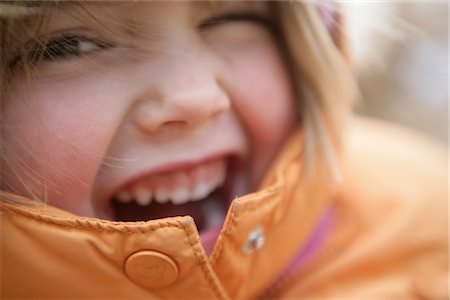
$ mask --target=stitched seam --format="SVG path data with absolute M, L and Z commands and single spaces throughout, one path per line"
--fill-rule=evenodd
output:
M 241 217 L 245 217 L 246 214 L 257 210 L 261 210 L 276 201 L 276 197 L 269 197 L 276 193 L 283 194 L 278 197 L 284 197 L 284 190 L 282 187 L 285 180 L 283 180 L 279 172 L 276 176 L 276 182 L 273 187 L 270 188 L 270 190 L 264 192 L 261 201 L 258 203 L 242 204 L 244 207 L 241 212 L 237 213 L 234 204 L 231 208 L 230 217 L 227 222 L 223 226 L 228 229 L 224 232 L 223 231 L 223 236 L 229 234 L 237 223 Z M 216 264 L 218 259 L 222 254 L 224 242 L 222 237 L 217 243 L 213 252 L 214 256 L 210 257 L 210 264 L 214 267 Z M 287 164 L 288 165 L 294 161 L 298 159 L 296 154 Z M 287 168 L 283 168 L 284 170 Z
M 259 211 L 263 210 L 267 207 L 272 205 L 273 206 L 275 201 L 276 202 L 278 201 L 277 197 L 283 198 L 284 196 L 284 192 L 282 189 L 280 192 L 279 190 L 278 195 L 277 195 L 273 197 L 269 197 L 270 195 L 267 196 L 267 198 L 262 199 L 261 203 L 256 204 L 254 203 L 248 205 L 244 205 L 244 208 L 238 213 L 236 213 L 236 219 L 239 219 L 243 217 L 247 214 L 255 211 Z
M 144 233 L 158 230 L 162 228 L 173 227 L 181 229 L 185 227 L 179 225 L 176 221 L 172 222 L 168 221 L 164 222 L 160 222 L 157 224 L 146 224 L 145 222 L 138 224 L 128 224 L 124 223 L 108 224 L 108 222 L 103 221 L 92 221 L 88 219 L 72 219 L 66 220 L 62 218 L 49 218 L 45 216 L 41 216 L 37 214 L 29 213 L 25 211 L 19 212 L 8 212 L 13 214 L 31 218 L 39 222 L 57 226 L 62 228 L 83 229 L 99 232 L 105 232 L 112 233 L 116 232 L 123 233 Z M 115 227 L 119 225 L 122 227 Z
M 216 251 L 214 251 L 215 255 L 210 258 L 210 262 L 211 266 L 215 266 L 217 262 L 217 259 L 221 256 L 223 249 L 224 241 L 224 237 L 221 237 L 223 238 L 219 240 L 216 245 Z M 228 223 L 224 224 L 224 228 L 228 228 L 227 229 L 223 234 L 222 236 L 228 235 L 231 230 L 236 224 L 236 219 L 235 217 L 236 213 L 235 208 L 236 207 L 232 206 L 230 217 L 227 222 Z
M 236 210 L 234 206 L 231 211 L 230 217 L 227 223 L 223 226 L 228 229 L 224 232 L 224 236 L 229 234 L 237 224 Z M 210 258 L 210 262 L 212 266 L 216 266 L 218 258 L 222 255 L 224 243 L 224 238 L 223 238 L 221 239 L 220 239 L 216 246 L 218 250 L 214 252 L 217 253 L 212 257 Z
M 284 194 L 284 187 L 286 183 L 285 177 L 287 177 L 285 174 L 287 169 L 298 161 L 299 157 L 297 152 L 293 157 L 288 160 L 282 167 L 280 167 L 281 170 L 275 174 L 274 183 L 264 191 L 261 192 L 256 195 L 252 195 L 254 198 L 255 196 L 260 197 L 258 204 L 254 202 L 250 203 L 243 203 L 243 209 L 239 212 L 234 215 L 241 216 L 253 211 L 262 209 L 269 204 L 277 201 L 277 196 L 273 197 L 274 194 Z M 242 200 L 246 201 L 244 197 Z
M 258 203 L 253 202 L 251 203 L 245 203 L 240 206 L 244 208 L 242 208 L 241 211 L 235 213 L 236 216 L 241 216 L 247 214 L 247 213 L 252 211 L 261 209 L 264 207 L 277 200 L 276 194 L 281 192 L 282 188 L 278 186 L 274 188 L 273 189 L 273 190 L 267 192 L 262 195 L 259 196 Z
M 187 227 L 185 226 L 181 226 L 183 229 L 187 237 L 187 239 L 193 252 L 196 259 L 200 265 L 203 273 L 206 278 L 209 285 L 213 290 L 215 292 L 219 299 L 228 299 L 224 296 L 224 292 L 220 290 L 218 286 L 216 285 L 212 276 L 208 270 L 206 266 L 207 260 L 202 254 L 201 251 L 197 250 L 195 246 L 196 244 L 198 245 L 200 241 L 199 241 L 197 237 L 194 241 L 192 236 L 193 235 L 189 233 Z
M 230 217 L 223 226 L 227 230 L 223 232 L 222 236 L 228 235 L 236 225 L 241 217 L 245 215 L 245 213 L 255 210 L 262 209 L 263 205 L 265 207 L 267 203 L 270 203 L 271 198 L 266 198 L 262 200 L 268 200 L 262 202 L 261 205 L 249 205 L 248 204 L 249 208 L 245 207 L 244 203 L 244 209 L 239 213 L 236 212 L 236 206 L 231 206 Z M 217 242 L 215 248 L 214 255 L 210 259 L 211 266 L 215 266 L 219 257 L 221 256 L 223 249 L 224 241 L 224 237 Z
M 207 261 L 203 257 L 201 251 L 197 250 L 194 246 L 200 242 L 197 238 L 194 242 L 191 233 L 190 235 L 186 227 L 180 220 L 173 223 L 169 222 L 165 222 L 150 226 L 147 228 L 142 228 L 143 224 L 138 227 L 131 227 L 117 228 L 108 224 L 102 224 L 102 222 L 95 221 L 91 221 L 88 219 L 74 219 L 66 220 L 73 224 L 64 224 L 64 218 L 56 220 L 24 211 L 16 212 L 11 212 L 11 213 L 22 216 L 30 216 L 36 221 L 58 226 L 59 227 L 77 229 L 86 229 L 98 232 L 106 232 L 110 233 L 117 232 L 121 232 L 130 234 L 135 233 L 146 233 L 169 227 L 174 227 L 183 230 L 192 249 L 195 257 L 201 267 L 203 273 L 206 278 L 208 283 L 220 300 L 221 299 L 227 299 L 214 282 L 214 281 L 205 264 Z

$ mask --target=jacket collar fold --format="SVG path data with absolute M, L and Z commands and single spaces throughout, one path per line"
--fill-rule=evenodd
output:
M 302 167 L 303 132 L 299 129 L 292 136 L 273 165 L 260 188 L 257 192 L 235 199 L 230 207 L 222 230 L 211 256 L 207 258 L 192 217 L 178 217 L 142 222 L 116 222 L 76 216 L 56 208 L 4 193 L 0 197 L 10 200 L 0 201 L 3 235 L 2 252 L 6 262 L 2 268 L 6 295 L 54 297 L 69 295 L 75 297 L 79 296 L 124 298 L 139 297 L 187 298 L 191 295 L 198 298 L 221 299 L 231 298 L 235 299 L 256 297 L 276 280 L 308 238 L 308 234 L 314 227 L 328 206 L 332 190 L 327 176 L 317 176 L 311 180 L 303 180 Z M 142 276 L 146 278 L 163 278 L 163 285 L 156 287 L 143 286 L 139 279 L 132 276 Z M 131 266 L 130 259 L 134 259 L 137 253 L 144 257 L 143 263 Z M 30 262 L 30 251 L 39 261 Z M 20 288 L 25 284 L 29 287 L 26 291 Z M 154 257 L 161 265 L 154 266 Z M 16 249 L 29 249 L 25 253 Z M 137 275 L 132 274 L 137 267 Z

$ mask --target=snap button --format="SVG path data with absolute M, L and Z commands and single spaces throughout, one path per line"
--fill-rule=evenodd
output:
M 242 252 L 247 255 L 252 253 L 254 251 L 259 249 L 264 245 L 265 241 L 265 237 L 263 232 L 263 228 L 261 226 L 257 226 L 249 235 L 242 249 Z
M 176 280 L 178 275 L 178 268 L 175 262 L 168 256 L 159 252 L 150 250 L 141 250 L 143 251 L 136 252 L 129 256 L 125 262 L 125 271 L 128 277 L 134 282 L 142 286 L 149 288 L 160 288 L 168 286 Z

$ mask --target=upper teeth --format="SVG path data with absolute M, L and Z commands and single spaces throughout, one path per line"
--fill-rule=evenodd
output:
M 155 198 L 156 202 L 161 203 L 165 203 L 169 201 L 169 195 L 168 191 L 162 188 L 160 188 L 156 190 L 154 194 L 155 194 Z
M 226 165 L 223 159 L 207 163 L 186 171 L 179 171 L 161 175 L 152 176 L 136 183 L 129 188 L 120 190 L 114 197 L 118 202 L 127 203 L 133 201 L 142 206 L 150 204 L 153 200 L 159 203 L 165 203 L 170 201 L 173 204 L 178 205 L 193 201 L 197 201 L 204 198 L 214 190 L 223 184 L 226 176 Z
M 143 206 L 148 205 L 150 202 L 152 198 L 152 191 L 144 187 L 138 187 L 134 189 L 134 198 L 137 203 Z
M 125 190 L 122 190 L 116 195 L 116 199 L 123 203 L 127 203 L 131 201 L 132 200 L 132 196 L 131 193 Z

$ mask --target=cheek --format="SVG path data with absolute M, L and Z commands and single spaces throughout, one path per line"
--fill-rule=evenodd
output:
M 293 103 L 293 98 L 288 81 L 284 79 L 281 73 L 277 76 L 273 73 L 267 76 L 267 74 L 255 72 L 249 75 L 251 79 L 247 80 L 249 86 L 253 87 L 242 93 L 243 101 L 238 104 L 240 108 L 240 113 L 249 130 L 256 141 L 263 144 L 275 143 L 277 144 L 279 140 L 284 138 L 285 133 L 289 130 L 293 122 L 295 109 Z
M 257 143 L 263 144 L 279 144 L 284 138 L 294 123 L 296 110 L 294 100 L 292 86 L 287 73 L 276 50 L 269 48 L 257 54 L 243 59 L 236 67 L 236 81 L 238 84 L 234 104 L 242 120 L 246 125 L 252 137 Z
M 52 204 L 79 214 L 90 215 L 90 188 L 102 161 L 104 152 L 109 143 L 112 136 L 109 128 L 113 128 L 113 112 L 106 114 L 102 107 L 107 107 L 104 99 L 110 99 L 102 93 L 91 90 L 85 86 L 81 89 L 76 85 L 69 85 L 59 86 L 55 84 L 48 86 L 44 84 L 36 84 L 24 92 L 8 97 L 15 100 L 4 107 L 2 123 L 8 126 L 2 126 L 2 137 L 5 147 L 9 149 L 6 159 L 11 162 L 10 169 L 2 173 L 2 180 L 4 185 L 9 186 L 19 193 L 29 196 L 33 195 L 41 199 L 47 198 Z
M 254 157 L 252 171 L 255 174 L 264 174 L 267 168 L 294 125 L 296 117 L 296 107 L 293 94 L 292 84 L 277 49 L 273 47 L 267 47 L 256 52 L 235 62 L 234 66 L 235 82 L 235 89 L 233 89 L 233 104 L 247 130 L 253 146 Z M 260 178 L 255 175 L 254 181 L 258 182 Z
M 277 49 L 273 46 L 268 46 L 241 58 L 235 64 L 236 81 L 238 84 L 235 105 L 239 110 L 240 114 L 257 139 L 263 142 L 271 142 L 279 136 L 283 136 L 283 132 L 292 125 L 295 115 L 295 106 L 292 87 L 292 84 Z

